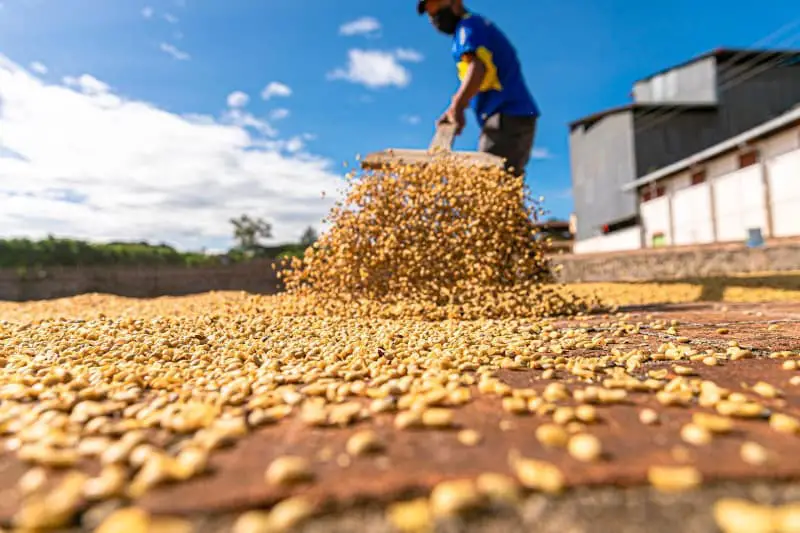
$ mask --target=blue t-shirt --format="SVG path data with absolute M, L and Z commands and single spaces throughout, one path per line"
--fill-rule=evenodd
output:
M 459 23 L 454 36 L 452 52 L 458 67 L 459 80 L 464 80 L 469 64 L 462 59 L 463 54 L 472 53 L 483 61 L 487 68 L 487 72 L 479 92 L 470 103 L 481 127 L 492 114 L 499 113 L 514 116 L 539 116 L 540 111 L 536 102 L 526 85 L 516 51 L 506 36 L 491 22 L 482 16 L 472 13 L 465 16 Z

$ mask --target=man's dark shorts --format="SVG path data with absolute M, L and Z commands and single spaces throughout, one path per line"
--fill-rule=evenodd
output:
M 530 159 L 536 132 L 537 117 L 527 117 L 503 115 L 498 113 L 489 117 L 485 123 L 479 141 L 478 151 L 492 154 L 506 159 L 506 170 L 517 176 L 524 174 L 526 166 Z

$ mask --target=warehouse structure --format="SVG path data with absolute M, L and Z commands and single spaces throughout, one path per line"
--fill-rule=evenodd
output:
M 570 123 L 570 144 L 573 192 L 576 216 L 576 232 L 575 253 L 638 249 L 646 246 L 674 244 L 690 240 L 709 242 L 707 237 L 685 237 L 668 230 L 656 230 L 651 219 L 649 235 L 642 222 L 645 212 L 656 213 L 659 202 L 651 202 L 667 196 L 667 175 L 652 178 L 682 162 L 725 145 L 729 141 L 771 123 L 777 117 L 791 117 L 791 111 L 800 101 L 800 50 L 791 51 L 718 49 L 648 77 L 635 83 L 632 90 L 633 103 L 603 111 Z M 727 240 L 737 229 L 714 230 L 714 241 Z M 740 235 L 733 240 L 744 241 L 748 235 Z

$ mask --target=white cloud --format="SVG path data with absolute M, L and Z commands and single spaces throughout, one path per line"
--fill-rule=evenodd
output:
M 265 121 L 260 119 L 249 113 L 238 109 L 229 109 L 221 116 L 221 122 L 242 128 L 249 128 L 262 135 L 268 137 L 276 137 L 278 132 L 269 124 Z
M 303 153 L 303 152 L 306 147 L 306 141 L 312 140 L 316 138 L 316 135 L 306 133 L 301 135 L 296 136 L 286 139 L 281 139 L 267 140 L 262 143 L 262 146 L 268 149 L 286 153 L 300 159 L 304 159 L 309 156 Z
M 391 52 L 376 50 L 350 49 L 348 53 L 348 64 L 346 68 L 338 68 L 328 74 L 328 78 L 334 80 L 340 79 L 374 88 L 391 86 L 404 87 L 411 82 L 411 73 L 400 63 L 406 61 L 418 62 L 422 60 L 422 55 L 413 50 L 399 49 Z
M 36 73 L 43 75 L 48 73 L 48 69 L 47 66 L 40 62 L 36 61 L 30 64 L 30 70 L 31 70 Z
M 398 48 L 395 52 L 396 58 L 401 61 L 415 62 L 419 62 L 423 61 L 424 57 L 421 53 L 417 51 L 412 49 Z
M 270 119 L 275 121 L 282 120 L 286 118 L 290 115 L 290 110 L 283 108 L 278 108 L 270 112 Z
M 164 241 L 184 249 L 225 248 L 231 244 L 229 219 L 244 213 L 267 218 L 273 225 L 276 242 L 294 241 L 309 224 L 319 228 L 343 183 L 337 164 L 306 152 L 296 139 L 268 139 L 232 122 L 260 122 L 243 113 L 222 119 L 206 116 L 178 116 L 149 103 L 121 97 L 101 81 L 89 75 L 70 77 L 68 86 L 46 83 L 0 54 L 0 101 L 4 102 L 0 122 L 0 232 L 4 237 L 19 236 L 42 238 L 49 233 L 83 239 Z M 284 141 L 283 150 L 268 148 L 271 141 Z
M 235 91 L 228 95 L 227 100 L 228 106 L 232 108 L 238 108 L 243 107 L 247 105 L 249 101 L 249 96 L 241 91 Z
M 181 61 L 188 60 L 192 57 L 188 53 L 181 50 L 171 44 L 162 42 L 160 45 L 160 49 L 164 52 L 171 56 L 175 59 Z
M 540 160 L 547 159 L 551 159 L 554 155 L 546 148 L 534 148 L 531 154 L 531 158 Z
M 153 17 L 154 13 L 155 12 L 153 8 L 149 6 L 147 6 L 142 9 L 141 13 L 143 17 L 148 19 Z
M 373 34 L 381 29 L 381 25 L 379 21 L 373 17 L 366 16 L 346 23 L 339 27 L 339 31 L 340 35 L 348 36 Z
M 65 85 L 78 89 L 83 93 L 89 95 L 100 95 L 108 92 L 110 88 L 107 84 L 88 74 L 84 74 L 79 77 L 65 76 L 62 81 Z
M 406 123 L 412 125 L 416 125 L 420 124 L 421 120 L 421 117 L 417 115 L 405 115 L 401 117 L 401 120 Z
M 273 97 L 288 97 L 292 95 L 292 89 L 288 86 L 280 82 L 273 81 L 268 84 L 262 91 L 261 96 L 264 100 L 268 100 Z
M 171 24 L 177 24 L 179 21 L 178 17 L 170 13 L 167 13 L 163 15 L 164 20 Z
M 286 146 L 286 150 L 291 153 L 295 153 L 298 152 L 304 148 L 305 144 L 302 138 L 298 137 L 293 137 L 288 140 Z

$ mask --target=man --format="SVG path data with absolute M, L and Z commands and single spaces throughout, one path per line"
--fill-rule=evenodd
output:
M 478 149 L 505 159 L 505 169 L 517 178 L 523 176 L 533 148 L 537 121 L 541 111 L 526 85 L 516 51 L 505 35 L 490 21 L 465 9 L 463 0 L 417 0 L 417 10 L 420 15 L 427 14 L 433 26 L 443 33 L 453 37 L 452 50 L 461 83 L 448 108 L 439 121 L 455 124 L 457 136 L 462 132 L 466 121 L 465 110 L 471 104 L 481 130 Z M 511 283 L 517 281 L 516 254 L 510 253 L 504 259 L 508 276 L 504 282 Z M 532 220 L 527 220 L 531 234 L 535 233 Z M 527 281 L 535 281 L 535 276 Z
M 432 24 L 442 33 L 453 36 L 452 50 L 461 84 L 449 107 L 439 121 L 456 124 L 456 135 L 462 133 L 466 120 L 464 111 L 471 104 L 482 131 L 479 142 L 479 151 L 493 154 L 506 159 L 506 170 L 517 176 L 523 175 L 532 152 L 537 122 L 540 112 L 537 104 L 526 85 L 516 51 L 508 39 L 492 22 L 481 16 L 467 11 L 462 0 L 418 0 L 417 10 L 420 15 L 427 13 Z

